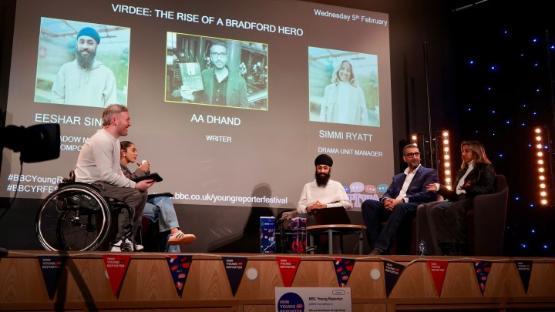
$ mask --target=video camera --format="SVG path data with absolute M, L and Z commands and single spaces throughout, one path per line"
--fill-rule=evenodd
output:
M 34 125 L 27 127 L 10 125 L 0 128 L 0 149 L 7 148 L 20 153 L 20 158 L 21 162 L 32 163 L 50 160 L 58 158 L 60 154 L 60 124 L 48 123 Z

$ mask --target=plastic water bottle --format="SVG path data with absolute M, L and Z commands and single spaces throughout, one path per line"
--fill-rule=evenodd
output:
M 426 255 L 427 252 L 426 243 L 424 240 L 420 240 L 417 245 L 417 249 L 420 256 L 422 256 Z

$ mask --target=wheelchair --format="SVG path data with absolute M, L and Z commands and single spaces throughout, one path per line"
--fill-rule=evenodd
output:
M 118 230 L 118 218 L 123 210 L 128 211 L 128 217 L 132 216 L 131 209 L 123 202 L 107 197 L 103 197 L 94 185 L 66 180 L 59 185 L 58 189 L 44 199 L 36 216 L 36 231 L 39 242 L 46 250 L 55 251 L 85 251 L 108 250 L 116 239 L 130 238 L 131 234 L 131 224 L 126 225 L 123 236 L 119 238 L 115 237 Z M 132 246 L 122 247 L 122 251 L 132 251 Z

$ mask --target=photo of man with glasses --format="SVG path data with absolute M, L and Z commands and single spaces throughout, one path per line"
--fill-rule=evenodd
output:
M 403 159 L 407 166 L 405 171 L 394 176 L 392 182 L 379 201 L 373 200 L 368 200 L 364 201 L 361 208 L 364 221 L 367 228 L 367 238 L 371 251 L 370 255 L 379 255 L 389 250 L 392 241 L 396 236 L 400 226 L 404 221 L 415 216 L 416 209 L 419 204 L 436 200 L 436 194 L 426 190 L 426 184 L 439 182 L 437 173 L 435 169 L 423 167 L 420 163 L 420 153 L 416 144 L 408 144 L 403 149 Z M 386 221 L 382 228 L 382 222 Z
M 259 42 L 237 40 L 174 32 L 167 32 L 166 49 L 165 101 L 175 103 L 267 111 L 269 106 L 268 89 L 268 44 Z
M 209 59 L 212 66 L 202 71 L 202 79 L 204 87 L 203 96 L 205 97 L 200 101 L 207 104 L 212 104 L 221 106 L 250 107 L 247 98 L 247 88 L 245 80 L 238 71 L 231 70 L 227 65 L 228 55 L 227 47 L 223 42 L 213 41 L 209 49 Z

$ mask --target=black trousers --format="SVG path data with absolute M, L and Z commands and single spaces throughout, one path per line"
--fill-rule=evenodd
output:
M 377 248 L 385 251 L 389 249 L 393 240 L 397 235 L 400 225 L 405 223 L 406 220 L 412 218 L 415 214 L 417 205 L 413 203 L 406 203 L 398 204 L 392 211 L 385 209 L 384 203 L 374 200 L 365 200 L 362 205 L 362 214 L 367 230 L 366 228 L 367 237 L 370 249 Z M 382 222 L 387 220 L 386 222 L 382 229 Z
M 434 255 L 440 255 L 447 253 L 441 249 L 442 246 L 460 246 L 466 244 L 466 231 L 467 227 L 466 220 L 466 211 L 472 206 L 472 199 L 461 199 L 456 201 L 440 201 L 423 204 L 418 207 L 417 214 L 417 241 L 424 241 L 427 249 L 427 254 Z

